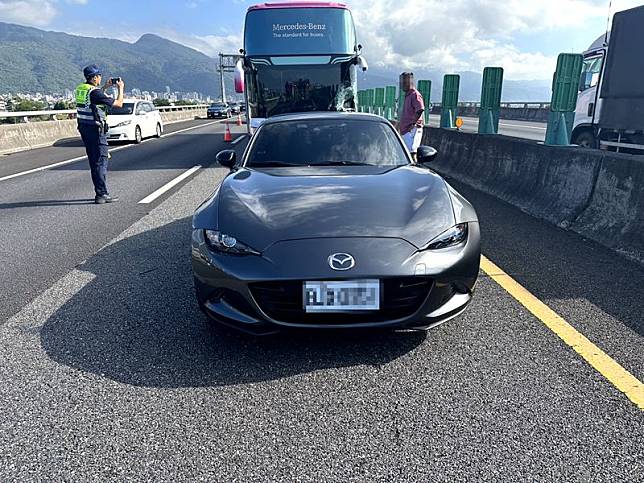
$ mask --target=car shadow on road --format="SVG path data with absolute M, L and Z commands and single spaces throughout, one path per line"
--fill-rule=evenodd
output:
M 213 326 L 199 310 L 194 297 L 189 256 L 190 218 L 184 219 L 123 239 L 104 249 L 76 269 L 91 274 L 92 280 L 73 296 L 46 321 L 41 331 L 41 344 L 50 358 L 59 363 L 120 382 L 144 387 L 190 387 L 230 385 L 278 379 L 328 368 L 364 365 L 379 366 L 405 355 L 425 341 L 425 334 L 416 332 L 378 332 L 288 333 L 260 338 Z
M 84 147 L 83 140 L 79 137 L 74 137 L 70 138 L 66 138 L 60 139 L 56 141 L 51 145 L 54 147 L 63 147 L 67 148 L 74 147 Z

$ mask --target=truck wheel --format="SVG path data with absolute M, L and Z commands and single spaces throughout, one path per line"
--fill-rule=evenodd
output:
M 593 149 L 597 148 L 597 141 L 592 131 L 587 130 L 583 130 L 574 136 L 572 143 L 584 148 L 588 148 Z

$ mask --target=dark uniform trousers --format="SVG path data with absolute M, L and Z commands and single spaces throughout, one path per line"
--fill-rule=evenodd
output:
M 94 185 L 96 196 L 103 196 L 108 194 L 106 179 L 108 164 L 108 149 L 107 136 L 98 126 L 80 123 L 78 129 L 86 149 L 90 167 L 92 180 Z

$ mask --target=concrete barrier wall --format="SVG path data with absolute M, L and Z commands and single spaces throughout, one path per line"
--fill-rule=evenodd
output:
M 79 136 L 77 129 L 77 120 L 72 120 L 31 122 L 15 124 L 0 124 L 0 155 L 12 153 L 51 145 L 58 141 L 69 138 L 74 138 Z M 164 123 L 168 123 L 200 117 L 206 117 L 206 108 L 199 109 L 167 111 L 160 111 Z
M 177 121 L 192 119 L 197 118 L 205 118 L 207 115 L 207 108 L 202 108 L 186 111 L 181 110 L 181 111 L 176 110 L 174 111 L 161 111 L 161 116 L 164 123 L 169 123 Z
M 437 171 L 510 203 L 530 214 L 587 237 L 644 264 L 644 158 L 588 149 L 547 146 L 530 141 L 502 136 L 485 136 L 435 128 L 425 128 L 423 143 L 435 146 L 439 153 L 433 166 Z
M 0 154 L 6 154 L 50 145 L 59 140 L 78 136 L 77 126 L 77 122 L 74 118 L 73 120 L 51 121 L 34 122 L 15 124 L 6 124 L 0 125 Z

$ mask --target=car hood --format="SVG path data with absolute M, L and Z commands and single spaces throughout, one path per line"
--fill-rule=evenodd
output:
M 263 250 L 278 241 L 297 239 L 337 237 L 378 237 L 401 238 L 419 248 L 454 224 L 453 208 L 447 185 L 438 175 L 425 168 L 407 166 L 394 169 L 373 167 L 276 168 L 261 171 L 243 169 L 227 177 L 218 191 L 217 214 L 216 218 L 219 230 L 233 235 L 257 250 Z

